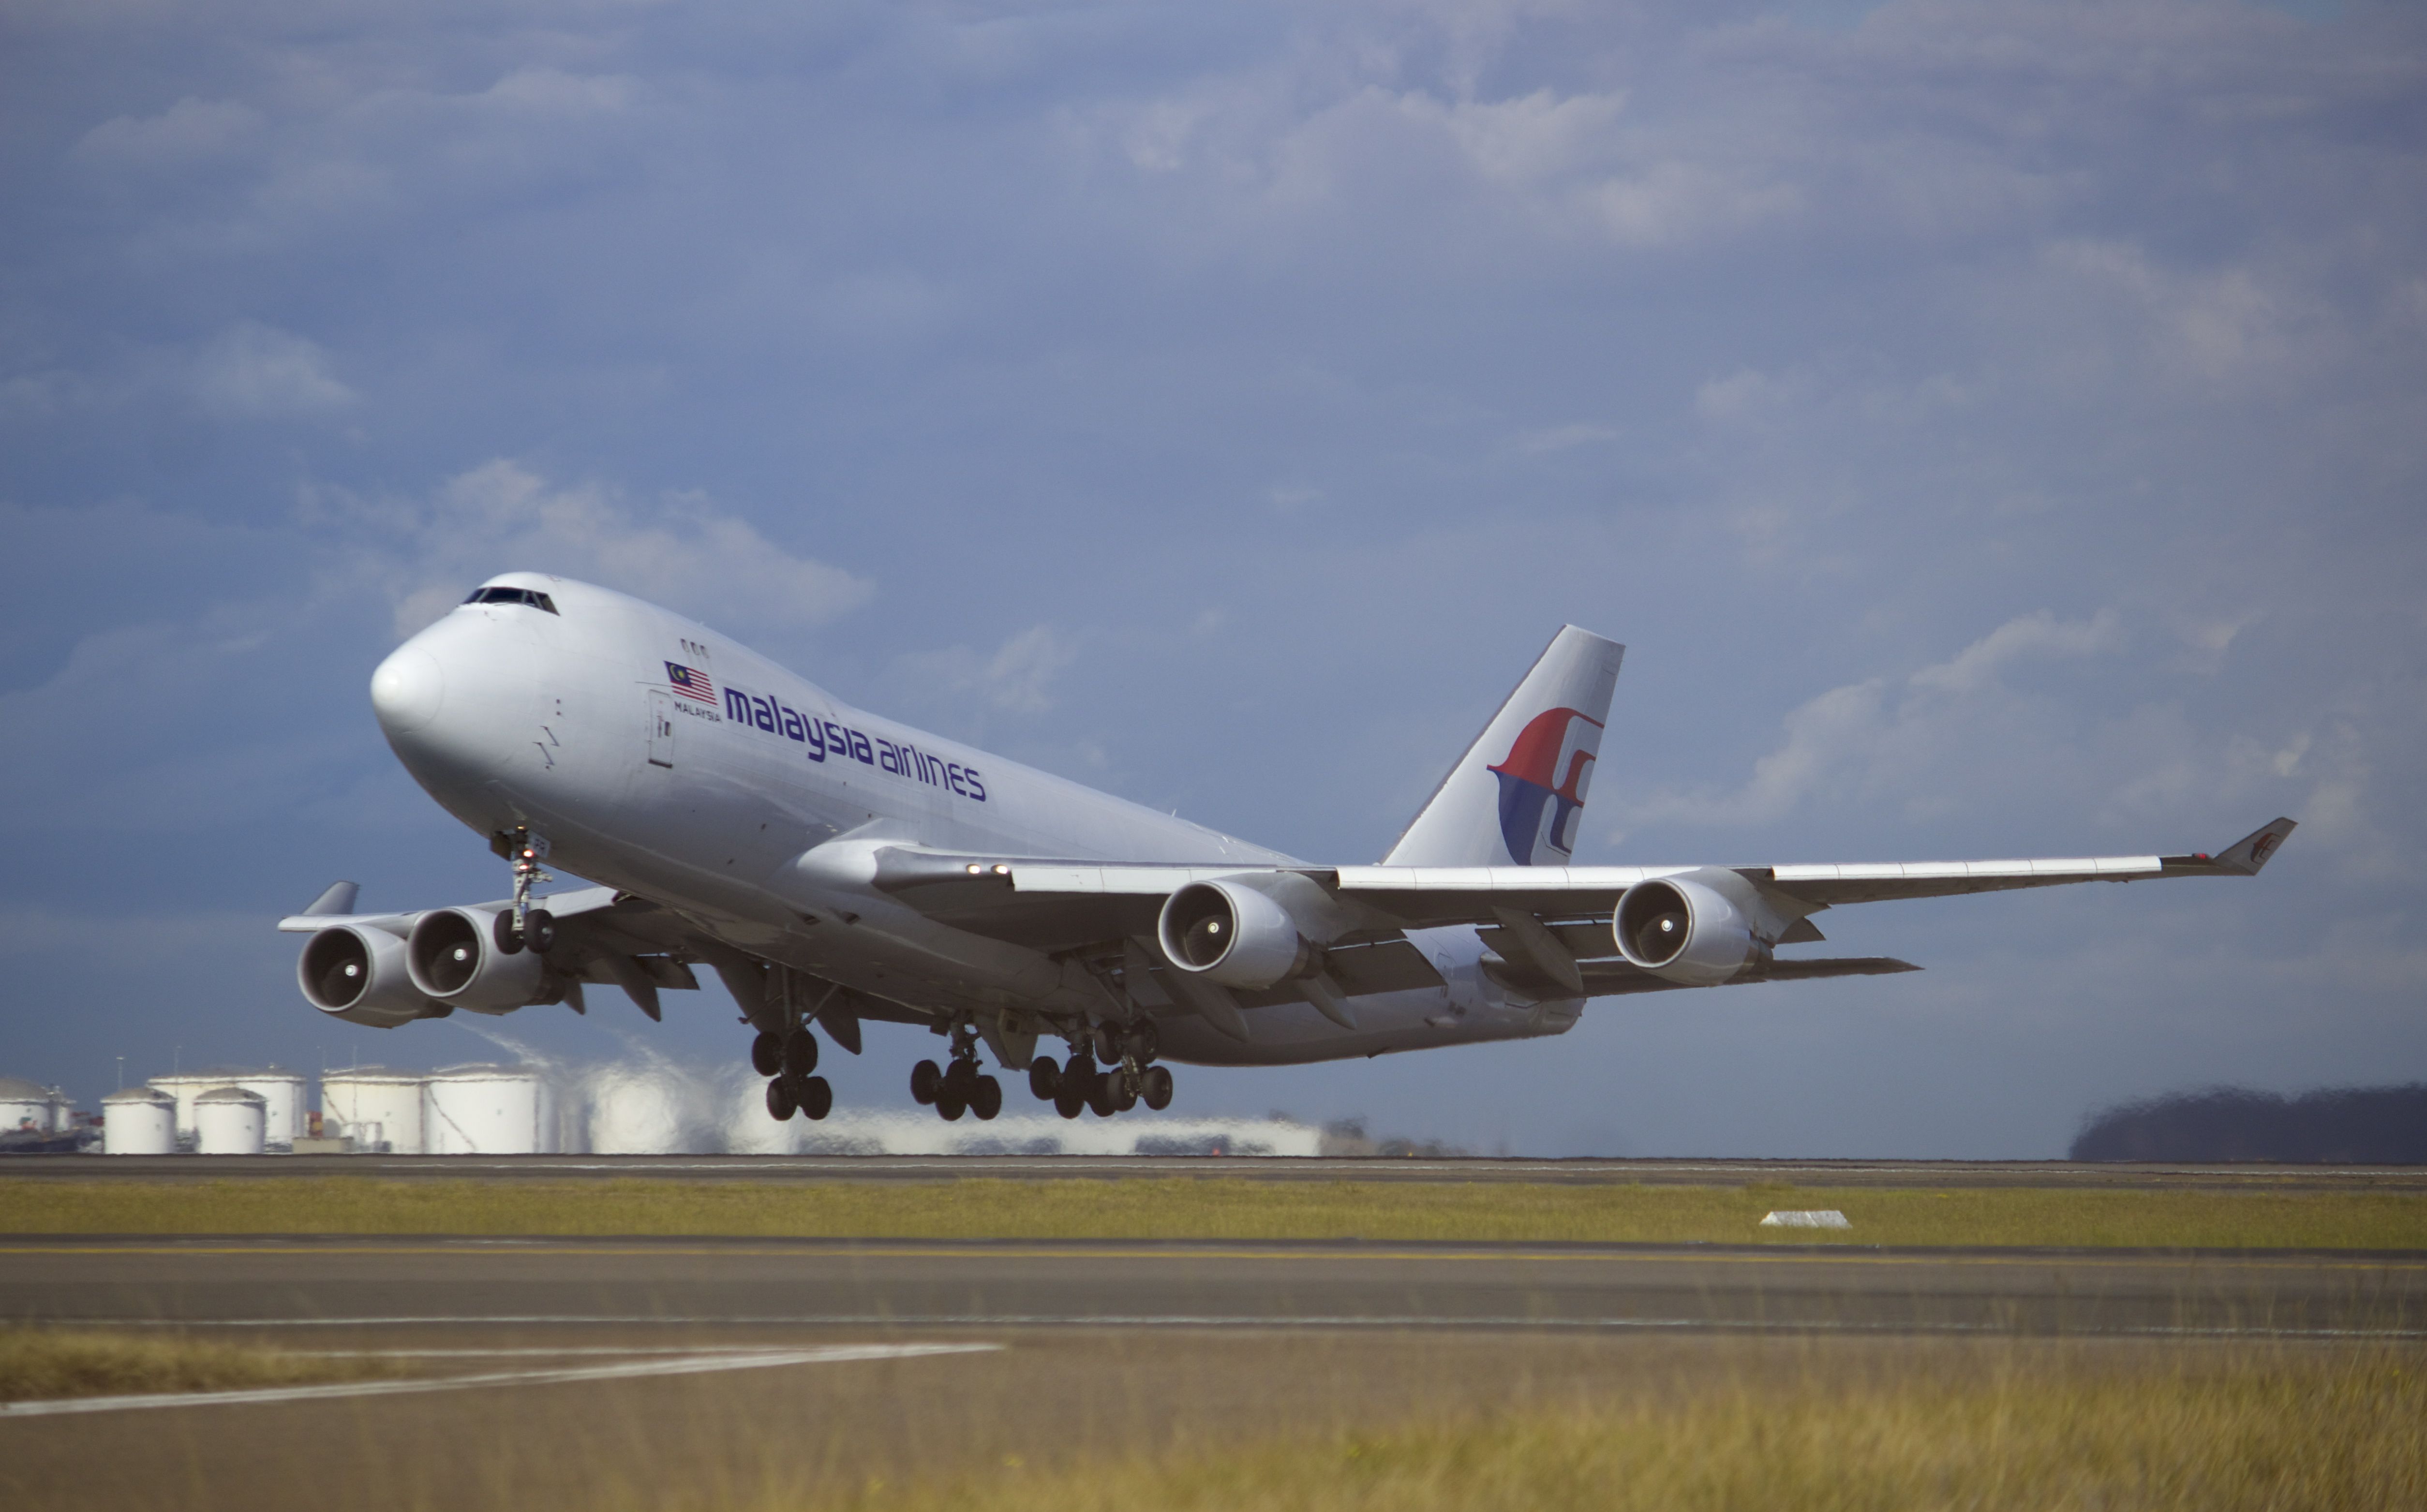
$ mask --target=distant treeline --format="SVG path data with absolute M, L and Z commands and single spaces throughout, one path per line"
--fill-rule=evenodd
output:
M 2240 1088 L 2213 1088 L 2119 1105 L 2091 1116 L 2071 1146 L 2070 1159 L 2087 1162 L 2256 1162 L 2427 1164 L 2427 1082 L 2387 1087 L 2325 1089 L 2292 1097 Z

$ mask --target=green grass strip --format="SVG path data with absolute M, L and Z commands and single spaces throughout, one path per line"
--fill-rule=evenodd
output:
M 1385 1182 L 1270 1182 L 1202 1179 L 1013 1180 L 987 1179 L 920 1183 L 468 1180 L 332 1178 L 178 1182 L 0 1180 L 0 1233 L 269 1233 L 1039 1239 L 1547 1241 L 2388 1249 L 2427 1249 L 2427 1195 L 2366 1192 L 2078 1191 L 2017 1188 L 1931 1190 Z M 1845 1232 L 1759 1228 L 1768 1210 L 1835 1208 L 1852 1222 Z
M 0 1401 L 53 1400 L 104 1395 L 176 1393 L 305 1385 L 398 1374 L 398 1367 L 383 1360 L 296 1356 L 265 1347 L 202 1341 L 175 1335 L 138 1335 L 0 1324 Z
M 1916 1507 L 2012 1512 L 2096 1507 L 2109 1512 L 2273 1512 L 2287 1508 L 2386 1508 L 2427 1506 L 2427 1376 L 2415 1354 L 2313 1357 L 2186 1357 L 2181 1367 L 2097 1375 L 2024 1367 L 1985 1379 L 1699 1392 L 1676 1400 L 1587 1404 L 1215 1452 L 1171 1453 L 1054 1469 L 931 1479 L 905 1487 L 804 1488 L 725 1505 L 805 1512 L 937 1512 L 980 1505 L 1002 1512 L 1108 1512 L 1147 1506 L 1175 1512 L 1906 1512 Z

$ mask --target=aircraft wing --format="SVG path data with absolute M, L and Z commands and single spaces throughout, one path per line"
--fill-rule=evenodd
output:
M 607 887 L 588 887 L 534 899 L 535 905 L 546 907 L 557 923 L 557 941 L 548 953 L 549 966 L 572 981 L 618 986 L 654 1018 L 658 1016 L 657 989 L 697 990 L 698 983 L 688 963 L 694 926 L 650 902 Z M 420 911 L 369 914 L 353 912 L 359 893 L 353 882 L 335 883 L 303 912 L 279 920 L 281 932 L 307 934 L 336 926 L 379 930 L 401 938 L 408 935 Z M 482 912 L 511 907 L 511 899 L 472 905 Z
M 1043 950 L 1074 949 L 1093 942 L 1151 936 L 1163 900 L 1186 884 L 1260 872 L 1295 874 L 1322 888 L 1356 922 L 1332 943 L 1378 943 L 1409 930 L 1457 925 L 1514 928 L 1510 915 L 1548 924 L 1580 958 L 1617 954 L 1606 927 L 1621 896 L 1637 882 L 1694 872 L 1692 867 L 1606 867 L 1181 866 L 952 854 L 910 847 L 888 847 L 877 854 L 873 886 L 953 926 Z M 2219 853 L 1976 861 L 1746 866 L 1728 868 L 1804 914 L 1841 904 L 2046 886 L 2093 881 L 2125 882 L 2179 877 L 2256 875 L 2296 825 L 2282 817 Z M 1783 943 L 1820 938 L 1812 931 L 1787 934 Z

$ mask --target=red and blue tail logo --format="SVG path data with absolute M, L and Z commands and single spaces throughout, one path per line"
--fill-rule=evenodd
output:
M 1572 855 L 1576 829 L 1603 725 L 1577 709 L 1557 707 L 1537 716 L 1523 727 L 1504 761 L 1490 768 L 1499 781 L 1499 819 L 1508 854 L 1519 865 L 1562 864 Z

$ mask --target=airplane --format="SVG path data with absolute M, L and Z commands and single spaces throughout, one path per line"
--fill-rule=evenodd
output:
M 708 627 L 630 596 L 548 574 L 498 575 L 379 663 L 370 702 L 394 755 L 432 797 L 510 864 L 510 898 L 405 913 L 357 913 L 358 885 L 340 881 L 279 929 L 309 935 L 297 966 L 302 996 L 328 1016 L 369 1027 L 559 1003 L 586 1013 L 585 986 L 614 985 L 654 1020 L 664 990 L 697 988 L 700 965 L 715 972 L 741 1009 L 771 1116 L 824 1118 L 833 1106 L 818 1034 L 858 1055 L 866 1021 L 920 1025 L 947 1042 L 910 1072 L 911 1094 L 945 1119 L 996 1117 L 1004 1094 L 979 1049 L 1067 1119 L 1170 1105 L 1173 1063 L 1213 1066 L 1309 1063 L 1567 1032 L 1594 997 L 1919 970 L 1897 958 L 1779 953 L 1824 939 L 1813 917 L 1837 905 L 2102 881 L 2256 875 L 2296 826 L 2280 818 L 2217 854 L 1838 865 L 1575 866 L 1571 860 L 1624 647 L 1575 626 L 1562 627 L 1378 864 L 1311 864 L 852 707 Z M 542 895 L 551 866 L 595 885 Z

